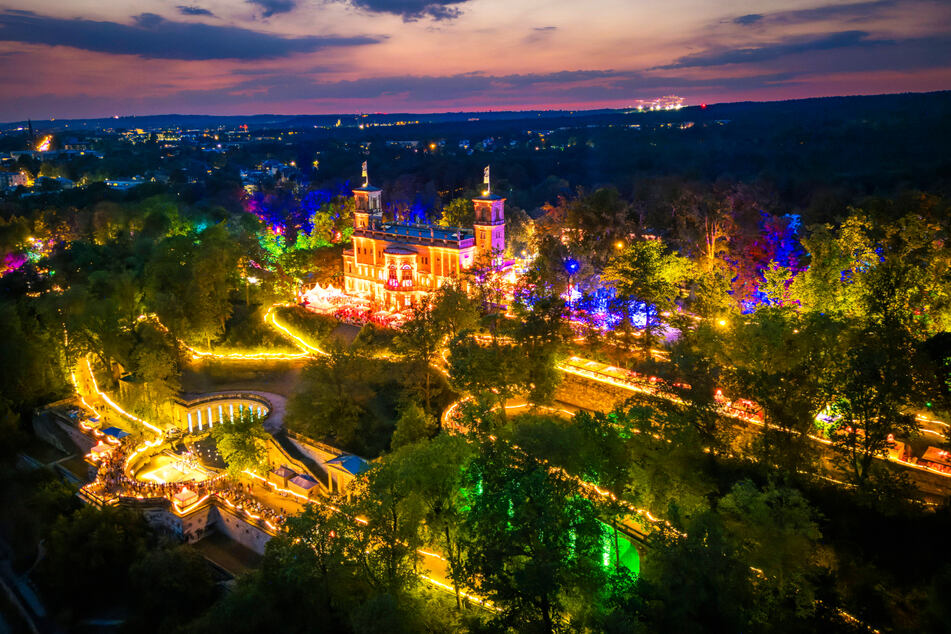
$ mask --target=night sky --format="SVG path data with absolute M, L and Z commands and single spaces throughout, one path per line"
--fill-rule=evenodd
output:
M 670 93 L 685 97 L 688 103 L 781 99 L 820 96 L 951 89 L 951 0 L 875 0 L 866 2 L 693 0 L 79 0 L 13 0 L 0 9 L 0 121 L 10 120 L 168 113 L 235 114 L 271 113 L 412 112 L 497 109 L 621 107 Z

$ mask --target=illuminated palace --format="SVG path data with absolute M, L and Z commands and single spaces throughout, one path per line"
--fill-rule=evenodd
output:
M 353 191 L 355 198 L 353 248 L 343 252 L 345 291 L 349 293 L 366 293 L 376 302 L 388 308 L 400 309 L 415 304 L 426 294 L 471 268 L 500 264 L 505 245 L 504 198 L 489 193 L 474 199 L 475 221 L 472 229 L 384 221 L 381 203 L 382 190 L 367 183 Z

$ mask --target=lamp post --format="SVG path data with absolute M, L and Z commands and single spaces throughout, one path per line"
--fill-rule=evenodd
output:
M 573 286 L 572 282 L 573 278 L 573 274 L 577 272 L 580 267 L 579 262 L 572 258 L 568 258 L 564 264 L 568 277 L 569 282 L 568 289 L 568 300 L 567 304 L 569 309 L 571 308 Z

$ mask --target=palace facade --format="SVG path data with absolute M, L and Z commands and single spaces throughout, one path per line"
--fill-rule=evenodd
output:
M 377 303 L 389 308 L 399 309 L 414 305 L 430 292 L 469 269 L 500 264 L 505 248 L 504 198 L 489 194 L 473 199 L 475 210 L 475 222 L 472 228 L 461 228 L 383 221 L 382 190 L 367 184 L 353 191 L 355 200 L 353 248 L 343 252 L 344 290 L 349 293 L 366 294 Z

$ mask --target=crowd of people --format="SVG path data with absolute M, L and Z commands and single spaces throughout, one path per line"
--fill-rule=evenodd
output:
M 131 497 L 171 497 L 186 486 L 202 495 L 213 492 L 213 486 L 225 476 L 221 475 L 199 481 L 192 480 L 185 482 L 155 482 L 141 480 L 126 472 L 126 463 L 129 447 L 127 443 L 121 443 L 108 453 L 102 456 L 98 463 L 98 469 L 94 481 L 87 485 L 86 490 L 102 497 L 126 496 Z
M 155 482 L 141 480 L 126 472 L 126 461 L 129 454 L 129 447 L 127 443 L 122 443 L 100 459 L 94 480 L 84 487 L 84 491 L 104 501 L 115 498 L 162 498 L 174 501 L 174 496 L 187 489 L 197 494 L 192 500 L 200 500 L 208 495 L 213 495 L 225 501 L 232 508 L 242 511 L 256 519 L 267 520 L 276 528 L 286 519 L 284 509 L 277 510 L 265 505 L 253 497 L 253 485 L 235 481 L 222 474 L 207 479 L 172 482 Z
M 275 526 L 279 526 L 285 519 L 286 515 L 284 509 L 278 510 L 262 503 L 253 496 L 253 484 L 245 484 L 231 480 L 225 480 L 215 489 L 215 495 L 229 502 L 233 506 L 252 515 L 269 521 Z
M 381 310 L 374 312 L 369 308 L 349 306 L 343 306 L 338 308 L 333 312 L 332 316 L 339 321 L 352 325 L 361 327 L 369 323 L 372 323 L 385 328 L 397 328 L 408 319 L 400 313 L 391 313 Z
M 408 320 L 408 316 L 400 312 L 384 309 L 366 294 L 349 295 L 343 291 L 330 286 L 323 288 L 318 284 L 312 289 L 299 295 L 298 299 L 301 305 L 308 310 L 317 313 L 331 316 L 341 322 L 360 327 L 367 324 L 372 323 L 385 328 L 398 328 Z

